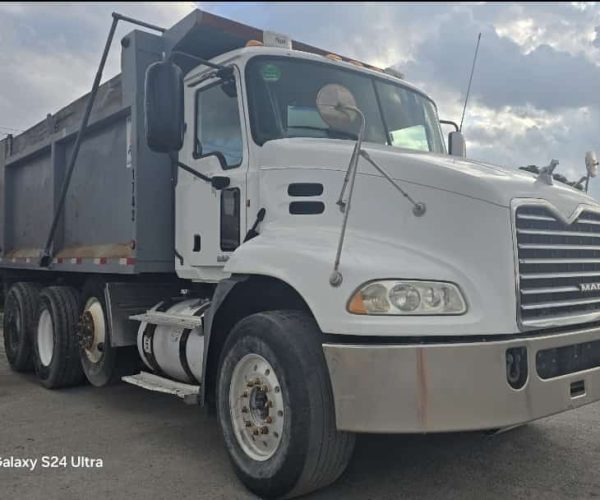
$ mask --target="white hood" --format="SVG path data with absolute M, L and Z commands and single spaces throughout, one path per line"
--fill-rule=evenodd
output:
M 557 181 L 550 185 L 537 181 L 535 175 L 527 172 L 509 169 L 481 162 L 444 155 L 417 152 L 369 143 L 364 143 L 363 147 L 375 162 L 387 171 L 390 176 L 405 185 L 413 184 L 451 192 L 497 205 L 508 207 L 513 198 L 538 198 L 548 200 L 563 214 L 570 215 L 581 203 L 596 205 L 596 201 L 588 195 Z M 350 141 L 303 138 L 293 138 L 267 142 L 260 150 L 260 165 L 267 168 L 272 167 L 317 168 L 347 170 L 354 143 Z M 361 173 L 379 175 L 373 167 L 362 158 L 359 163 Z M 281 163 L 285 157 L 285 164 Z

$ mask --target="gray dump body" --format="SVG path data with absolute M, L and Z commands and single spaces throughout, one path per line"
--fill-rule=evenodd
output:
M 153 153 L 147 148 L 143 139 L 143 82 L 145 67 L 160 57 L 161 38 L 144 32 L 134 32 L 129 35 L 130 45 L 122 48 L 122 73 L 103 84 L 99 89 L 88 128 L 79 153 L 52 251 L 53 259 L 50 269 L 60 270 L 128 273 L 143 272 L 168 272 L 173 270 L 173 200 L 170 168 L 167 156 Z M 66 169 L 88 97 L 84 96 L 20 135 L 0 142 L 0 163 L 2 175 L 2 209 L 0 243 L 2 250 L 2 267 L 39 268 L 39 259 L 50 229 Z
M 135 30 L 121 40 L 121 74 L 102 84 L 98 91 L 89 125 L 76 163 L 52 250 L 50 270 L 129 274 L 174 271 L 174 208 L 171 166 L 166 155 L 153 153 L 148 149 L 144 136 L 143 94 L 145 71 L 149 64 L 160 59 L 164 52 L 177 51 L 207 59 L 242 46 L 250 39 L 263 35 L 258 30 L 196 10 L 161 35 Z M 0 268 L 40 269 L 39 260 L 53 219 L 66 169 L 88 97 L 84 96 L 20 135 L 0 140 Z M 175 60 L 187 71 L 199 63 L 193 59 L 179 55 Z

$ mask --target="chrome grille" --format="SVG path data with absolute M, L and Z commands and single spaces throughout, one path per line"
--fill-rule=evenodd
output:
M 522 325 L 549 326 L 559 324 L 567 324 L 588 321 L 600 316 L 600 213 L 583 210 L 571 225 L 564 222 L 548 207 L 541 205 L 527 205 L 516 207 L 515 220 L 519 281 L 519 311 Z

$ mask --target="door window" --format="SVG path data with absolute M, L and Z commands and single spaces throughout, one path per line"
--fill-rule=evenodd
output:
M 235 82 L 229 81 L 210 85 L 199 90 L 196 95 L 196 132 L 194 152 L 194 158 L 200 158 L 212 154 L 218 156 L 224 169 L 237 167 L 241 164 L 243 151 L 242 142 L 242 135 L 237 95 L 235 89 Z

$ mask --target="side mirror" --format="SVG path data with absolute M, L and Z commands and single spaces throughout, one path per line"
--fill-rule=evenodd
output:
M 355 131 L 358 116 L 356 100 L 350 90 L 343 86 L 338 84 L 327 84 L 320 89 L 317 95 L 316 104 L 319 113 L 324 122 L 333 129 L 342 131 L 351 132 Z
M 450 155 L 460 157 L 466 157 L 466 145 L 464 137 L 460 131 L 449 132 L 448 139 L 448 150 Z
M 147 68 L 145 78 L 145 127 L 147 144 L 152 151 L 163 153 L 176 152 L 182 148 L 184 135 L 184 114 L 183 75 L 182 70 L 176 65 L 169 61 L 160 61 L 152 64 Z
M 598 173 L 598 165 L 599 163 L 595 151 L 588 151 L 585 156 L 586 169 L 589 177 L 596 177 Z

